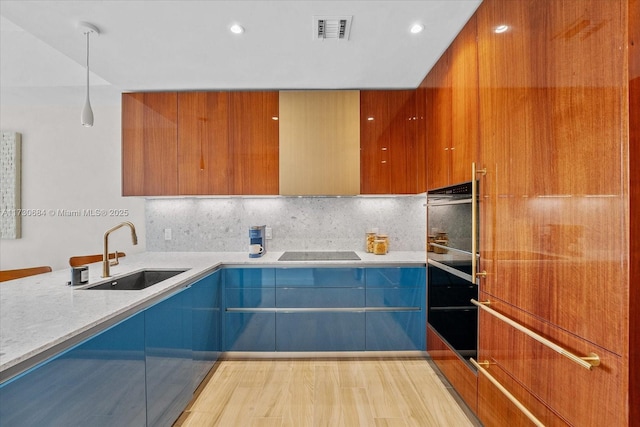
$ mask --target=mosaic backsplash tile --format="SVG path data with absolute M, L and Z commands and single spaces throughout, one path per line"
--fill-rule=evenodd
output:
M 426 224 L 425 194 L 413 196 L 366 197 L 328 197 L 202 198 L 150 199 L 146 200 L 146 219 L 147 251 L 248 251 L 249 227 L 253 225 L 266 225 L 272 228 L 273 238 L 267 241 L 267 250 L 281 251 L 290 250 L 365 250 L 365 234 L 368 229 L 378 228 L 380 233 L 389 234 L 391 251 L 419 251 L 425 249 Z M 164 240 L 166 228 L 171 228 L 172 240 Z

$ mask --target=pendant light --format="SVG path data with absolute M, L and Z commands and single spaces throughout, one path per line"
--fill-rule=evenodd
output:
M 99 35 L 99 31 L 97 27 L 92 24 L 84 22 L 80 22 L 77 27 L 82 31 L 86 38 L 86 95 L 85 104 L 82 111 L 81 118 L 81 124 L 86 127 L 92 127 L 94 122 L 94 117 L 90 102 L 89 89 L 89 75 L 90 71 L 89 64 L 89 39 L 91 34 Z

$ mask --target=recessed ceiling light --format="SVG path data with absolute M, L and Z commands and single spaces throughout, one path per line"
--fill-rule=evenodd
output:
M 237 24 L 232 24 L 229 29 L 232 33 L 237 34 L 241 34 L 244 32 L 244 28 L 241 25 Z
M 410 32 L 413 34 L 417 34 L 423 31 L 424 29 L 424 25 L 416 23 L 417 24 L 412 25 L 411 29 L 410 27 Z
M 509 28 L 509 26 L 504 24 L 502 25 L 497 26 L 494 28 L 494 32 L 498 34 L 506 32 Z

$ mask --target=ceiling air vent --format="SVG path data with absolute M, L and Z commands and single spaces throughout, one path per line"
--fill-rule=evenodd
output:
M 352 21 L 352 16 L 314 16 L 314 39 L 319 40 L 348 40 Z

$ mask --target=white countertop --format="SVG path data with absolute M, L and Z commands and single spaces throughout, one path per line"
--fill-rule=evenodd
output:
M 167 269 L 190 268 L 185 272 L 144 290 L 130 291 L 94 290 L 89 291 L 66 285 L 70 278 L 70 268 L 30 277 L 0 283 L 0 371 L 2 380 L 24 362 L 37 359 L 39 355 L 56 350 L 59 346 L 119 317 L 131 313 L 147 302 L 158 298 L 174 289 L 178 289 L 222 265 L 245 266 L 304 267 L 318 265 L 372 266 L 395 265 L 424 265 L 426 260 L 425 252 L 391 252 L 386 255 L 376 255 L 356 251 L 362 261 L 287 261 L 277 261 L 282 252 L 270 252 L 259 258 L 251 258 L 243 252 L 152 252 L 130 255 L 120 259 L 120 264 L 111 268 L 111 276 L 117 276 L 146 268 Z M 89 284 L 101 282 L 101 263 L 89 264 Z

